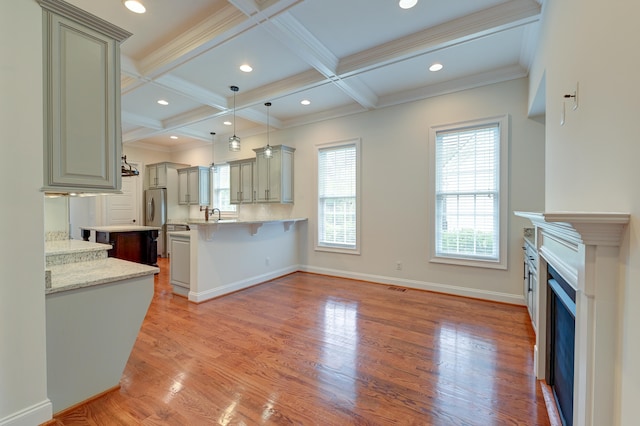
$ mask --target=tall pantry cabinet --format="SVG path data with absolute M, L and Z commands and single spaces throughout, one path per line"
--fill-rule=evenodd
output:
M 129 37 L 130 33 L 61 0 L 37 0 L 43 10 L 44 98 L 44 181 L 43 190 L 49 192 L 118 192 L 121 188 L 120 59 L 120 43 Z

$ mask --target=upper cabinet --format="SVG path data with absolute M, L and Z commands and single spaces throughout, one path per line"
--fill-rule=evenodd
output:
M 184 205 L 198 205 L 203 206 L 210 205 L 210 167 L 198 166 L 193 167 L 178 169 L 178 203 Z
M 44 67 L 44 192 L 115 192 L 121 190 L 120 58 L 120 43 L 132 34 L 61 0 L 37 0 L 43 9 Z
M 190 165 L 186 164 L 167 162 L 146 165 L 145 176 L 145 187 L 149 189 L 160 188 L 166 188 L 170 187 L 171 175 L 172 171 L 174 176 L 177 168 L 178 169 L 189 167 Z
M 294 179 L 293 175 L 294 167 L 294 154 L 295 148 L 288 147 L 283 145 L 272 146 L 272 158 L 265 158 L 264 153 L 264 148 L 254 149 L 256 156 L 256 202 L 275 203 L 294 203 L 294 197 L 293 185 Z
M 255 191 L 254 189 L 255 171 L 254 172 L 256 160 L 254 157 L 253 159 L 238 160 L 229 162 L 230 182 L 230 204 L 240 204 L 253 203 Z

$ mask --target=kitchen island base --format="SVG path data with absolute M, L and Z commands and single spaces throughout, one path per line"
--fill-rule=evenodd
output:
M 172 282 L 175 294 L 187 296 L 189 301 L 199 303 L 237 291 L 295 272 L 299 269 L 299 235 L 306 230 L 306 218 L 241 221 L 189 221 L 190 232 L 181 236 L 172 234 L 174 242 L 181 237 L 189 243 L 189 249 L 182 258 L 182 264 L 176 264 L 180 260 L 171 256 Z M 188 271 L 188 273 L 174 274 L 178 271 Z
M 118 386 L 124 369 L 153 296 L 154 286 L 153 274 L 89 287 L 48 294 L 46 298 L 47 346 L 47 370 L 48 396 L 52 403 L 54 413 L 68 408 Z

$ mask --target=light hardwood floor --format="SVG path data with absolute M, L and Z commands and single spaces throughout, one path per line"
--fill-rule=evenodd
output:
M 296 273 L 237 293 L 197 305 L 173 295 L 168 282 L 168 263 L 161 259 L 162 273 L 156 276 L 155 296 L 121 380 L 121 388 L 54 419 L 55 425 L 251 425 L 270 424 L 317 425 L 549 425 L 541 388 L 532 374 L 534 336 L 525 308 L 452 296 L 303 273 Z

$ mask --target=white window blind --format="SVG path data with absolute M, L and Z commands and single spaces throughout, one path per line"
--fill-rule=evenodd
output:
M 318 246 L 352 250 L 357 248 L 357 144 L 346 144 L 318 149 Z
M 493 123 L 477 127 L 437 132 L 435 149 L 435 198 L 436 205 L 435 220 L 435 254 L 439 257 L 449 257 L 493 261 L 499 261 L 500 247 L 500 123 Z
M 213 208 L 219 208 L 221 212 L 236 212 L 236 206 L 231 204 L 230 203 L 230 168 L 228 164 L 215 165 L 215 170 L 212 174 L 213 178 Z

